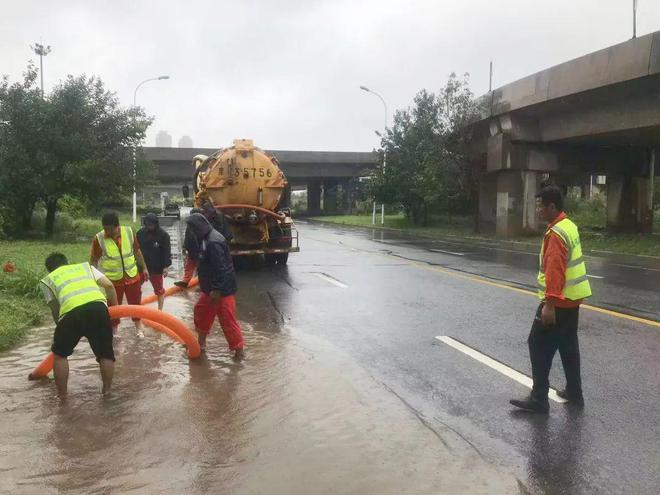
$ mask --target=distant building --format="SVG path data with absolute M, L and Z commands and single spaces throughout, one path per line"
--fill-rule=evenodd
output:
M 190 136 L 184 135 L 179 139 L 178 143 L 178 147 L 181 148 L 192 148 L 193 146 L 193 142 Z
M 155 141 L 156 141 L 156 147 L 172 147 L 172 138 L 170 134 L 166 131 L 162 130 L 157 133 Z

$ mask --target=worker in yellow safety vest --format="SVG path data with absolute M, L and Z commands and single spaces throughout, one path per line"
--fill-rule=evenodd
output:
M 45 262 L 49 274 L 40 281 L 43 294 L 51 310 L 56 326 L 51 349 L 54 355 L 53 367 L 56 386 L 61 399 L 66 399 L 69 369 L 67 360 L 82 337 L 86 337 L 99 363 L 103 386 L 102 393 L 107 393 L 110 389 L 114 371 L 114 358 L 112 329 L 107 304 L 117 305 L 117 298 L 113 283 L 104 275 L 88 263 L 70 264 L 64 255 L 56 252 L 49 255 Z
M 141 287 L 143 282 L 149 279 L 149 274 L 138 241 L 132 228 L 127 226 L 120 226 L 117 213 L 111 212 L 103 215 L 102 220 L 103 230 L 99 231 L 93 238 L 90 259 L 90 264 L 98 268 L 114 285 L 120 305 L 125 295 L 127 303 L 133 305 L 140 305 L 142 296 Z M 138 334 L 141 334 L 142 325 L 139 318 L 133 318 Z M 112 325 L 115 329 L 119 322 L 115 320 Z
M 548 413 L 549 374 L 555 353 L 559 351 L 566 378 L 566 388 L 556 393 L 572 404 L 580 407 L 584 405 L 580 372 L 580 356 L 578 338 L 579 307 L 583 300 L 592 295 L 583 258 L 578 228 L 563 211 L 563 198 L 559 187 L 546 184 L 537 196 L 537 210 L 540 216 L 548 225 L 542 244 L 539 259 L 539 270 L 537 278 L 540 303 L 528 339 L 533 379 L 533 387 L 530 396 L 524 399 L 511 399 L 510 404 L 529 412 Z

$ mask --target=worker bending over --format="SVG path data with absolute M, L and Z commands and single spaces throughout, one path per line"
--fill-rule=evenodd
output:
M 58 394 L 61 399 L 66 399 L 69 369 L 68 358 L 82 337 L 86 337 L 99 365 L 103 384 L 102 393 L 105 394 L 110 390 L 114 372 L 114 358 L 112 329 L 107 304 L 117 305 L 117 297 L 113 283 L 104 275 L 88 263 L 69 264 L 67 259 L 62 253 L 51 253 L 45 261 L 46 269 L 50 273 L 39 282 L 56 325 L 51 349 L 54 355 L 53 369 Z

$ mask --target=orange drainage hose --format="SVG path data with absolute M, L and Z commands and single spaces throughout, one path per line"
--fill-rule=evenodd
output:
M 175 294 L 185 289 L 177 286 L 173 286 L 165 290 L 164 296 L 167 297 L 171 295 Z M 157 297 L 154 293 L 153 295 L 145 296 L 141 301 L 141 305 L 149 304 L 153 302 L 157 301 Z M 198 278 L 196 277 L 191 279 L 188 285 L 188 289 L 195 286 L 198 285 Z
M 160 323 L 150 320 L 145 319 L 141 321 L 147 326 L 151 328 L 156 331 L 166 334 L 174 340 L 180 343 L 185 345 L 185 341 L 175 332 L 168 327 Z
M 245 204 L 226 204 L 224 205 L 213 205 L 217 209 L 223 210 L 238 209 L 248 209 L 255 210 L 262 213 L 273 217 L 281 221 L 284 221 L 286 217 L 284 214 L 279 214 L 273 211 L 257 206 Z
M 177 335 L 187 347 L 188 355 L 190 359 L 195 359 L 202 353 L 196 337 L 186 326 L 181 320 L 169 314 L 152 308 L 136 305 L 121 305 L 108 308 L 111 319 L 133 317 L 151 321 L 161 325 Z M 46 376 L 52 370 L 54 359 L 52 351 L 30 374 L 28 378 L 32 380 Z

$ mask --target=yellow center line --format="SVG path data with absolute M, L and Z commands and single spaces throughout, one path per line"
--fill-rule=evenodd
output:
M 538 298 L 538 294 L 533 291 L 512 286 L 497 282 L 475 275 L 470 275 L 458 272 L 454 270 L 438 267 L 396 256 L 390 254 L 382 253 L 361 249 L 359 251 L 369 254 L 390 258 L 395 257 L 406 264 L 420 268 L 445 274 L 451 276 L 484 284 L 520 293 Z M 582 304 L 581 308 L 615 317 L 632 321 L 654 327 L 660 328 L 660 322 L 630 315 L 587 304 Z M 311 238 L 319 242 L 330 244 L 334 243 Z M 342 247 L 347 248 L 347 246 L 342 245 Z
M 455 277 L 480 283 L 512 291 L 531 296 L 538 297 L 537 293 L 533 291 L 512 286 L 492 281 L 476 275 L 469 275 L 449 269 L 427 265 L 423 263 L 412 261 L 407 261 L 411 265 L 420 268 L 441 273 Z M 660 327 L 660 322 L 630 315 L 587 304 L 582 304 L 581 308 L 604 314 L 611 316 L 636 322 L 655 327 Z M 392 257 L 390 255 L 375 253 L 383 256 Z

